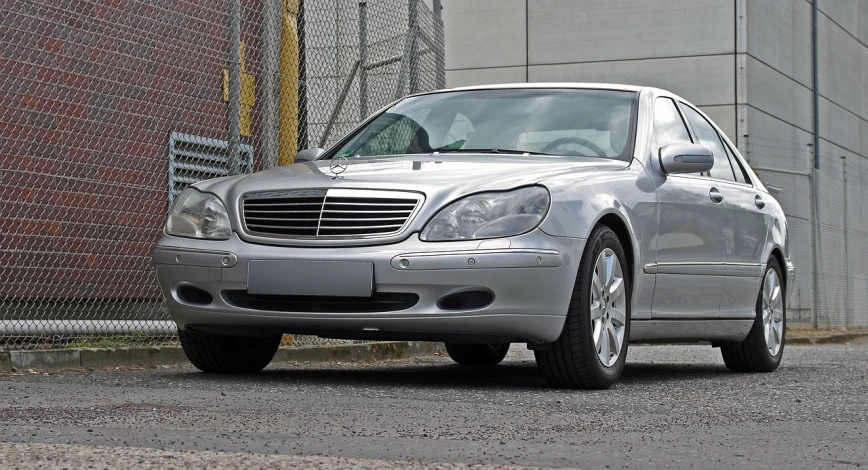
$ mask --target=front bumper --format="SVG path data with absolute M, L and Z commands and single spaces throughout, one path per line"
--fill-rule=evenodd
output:
M 416 235 L 392 245 L 356 247 L 291 247 L 250 244 L 233 235 L 228 241 L 198 240 L 164 236 L 153 251 L 157 275 L 171 315 L 180 327 L 223 328 L 255 328 L 282 333 L 301 333 L 335 337 L 358 337 L 391 339 L 400 335 L 445 340 L 457 338 L 501 338 L 505 341 L 549 342 L 557 339 L 562 329 L 585 240 L 550 236 L 537 229 L 522 236 L 487 241 L 423 242 Z M 227 291 L 246 291 L 248 284 L 248 263 L 252 260 L 335 261 L 365 261 L 373 264 L 374 293 L 417 294 L 419 302 L 403 310 L 374 313 L 329 311 L 325 312 L 265 310 L 241 307 L 227 296 Z M 483 307 L 464 310 L 443 310 L 437 302 L 451 294 L 470 290 L 485 291 L 494 295 L 491 303 Z M 213 299 L 205 305 L 187 302 L 178 295 L 178 288 L 185 285 L 194 286 L 209 293 Z

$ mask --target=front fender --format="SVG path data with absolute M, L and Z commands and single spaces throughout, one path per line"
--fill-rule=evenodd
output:
M 641 266 L 654 261 L 657 227 L 657 198 L 653 183 L 641 164 L 635 161 L 629 167 L 622 169 L 552 177 L 541 182 L 550 192 L 552 197 L 552 207 L 539 228 L 548 235 L 587 239 L 592 231 L 603 218 L 612 215 L 617 216 L 626 228 L 633 255 L 633 319 L 649 317 L 654 281 L 653 275 L 645 275 Z

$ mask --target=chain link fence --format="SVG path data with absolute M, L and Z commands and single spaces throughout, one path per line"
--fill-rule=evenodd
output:
M 298 149 L 330 146 L 372 112 L 406 94 L 445 86 L 444 40 L 438 0 L 433 9 L 421 0 L 139 0 L 94 2 L 83 0 L 0 0 L 0 187 L 0 349 L 95 345 L 149 345 L 175 341 L 175 329 L 162 302 L 149 251 L 159 236 L 169 204 L 186 186 L 204 179 L 254 171 L 290 162 Z M 805 144 L 751 137 L 744 152 L 788 215 L 792 258 L 798 270 L 788 314 L 792 325 L 828 327 L 868 327 L 868 214 L 863 203 L 868 197 L 868 168 L 859 160 L 823 154 L 824 171 L 807 170 Z M 324 340 L 300 336 L 297 344 Z
M 175 341 L 175 329 L 162 302 L 149 251 L 160 235 L 169 203 L 187 186 L 198 181 L 231 174 L 246 173 L 290 162 L 298 149 L 329 146 L 368 115 L 402 95 L 445 87 L 443 27 L 440 18 L 421 0 L 147 0 L 107 1 L 0 0 L 0 251 L 0 349 L 101 345 L 151 345 Z M 309 337 L 297 337 L 296 344 L 325 341 Z
M 806 327 L 868 328 L 868 271 L 864 268 L 868 262 L 868 211 L 862 201 L 868 200 L 868 167 L 861 165 L 861 157 L 847 158 L 829 153 L 821 153 L 822 170 L 806 169 L 814 159 L 811 146 L 798 143 L 751 137 L 748 145 L 747 157 L 761 180 L 782 206 L 787 216 L 791 258 L 796 268 L 796 278 L 788 306 L 788 321 L 790 325 Z M 774 166 L 758 162 L 786 162 L 786 165 Z

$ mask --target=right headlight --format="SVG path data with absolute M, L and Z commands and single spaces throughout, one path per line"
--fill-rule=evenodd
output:
M 538 186 L 522 188 L 507 192 L 491 192 L 475 194 L 455 201 L 436 214 L 427 224 L 421 234 L 421 239 L 427 241 L 445 241 L 494 238 L 519 235 L 531 231 L 539 225 L 549 208 L 551 200 L 547 190 Z
M 219 240 L 226 240 L 230 238 L 231 226 L 225 206 L 219 198 L 213 194 L 201 192 L 193 188 L 187 188 L 177 197 L 167 219 L 166 228 L 166 233 L 177 236 L 193 238 Z

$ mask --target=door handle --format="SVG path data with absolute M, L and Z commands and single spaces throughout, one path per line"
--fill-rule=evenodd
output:
M 724 198 L 722 194 L 717 187 L 712 187 L 709 192 L 709 196 L 711 200 L 715 203 L 721 203 L 724 199 Z
M 765 206 L 766 205 L 763 199 L 758 195 L 756 195 L 755 198 L 755 202 L 756 206 L 760 209 L 763 209 Z

